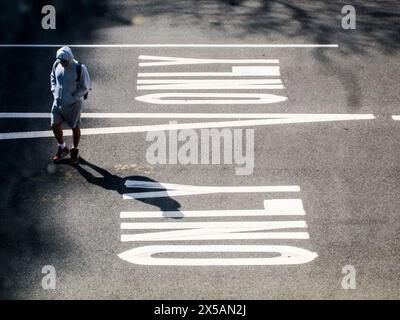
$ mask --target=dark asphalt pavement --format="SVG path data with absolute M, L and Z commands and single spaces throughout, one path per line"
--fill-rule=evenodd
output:
M 254 129 L 254 172 L 250 175 L 235 175 L 236 164 L 149 164 L 145 154 L 151 143 L 146 140 L 146 132 L 83 135 L 80 146 L 82 162 L 76 167 L 66 164 L 52 165 L 49 159 L 56 146 L 54 138 L 44 138 L 0 140 L 1 164 L 1 268 L 0 296 L 6 298 L 41 299 L 392 299 L 400 299 L 400 219 L 399 215 L 400 201 L 400 122 L 393 119 L 392 115 L 399 115 L 399 26 L 394 21 L 400 15 L 399 4 L 394 1 L 370 1 L 368 5 L 354 3 L 359 10 L 357 30 L 342 30 L 340 22 L 342 2 L 311 4 L 307 1 L 237 1 L 235 5 L 222 1 L 206 1 L 201 5 L 191 1 L 121 1 L 105 2 L 105 6 L 95 10 L 86 35 L 80 35 L 71 20 L 71 30 L 63 32 L 68 20 L 61 23 L 56 35 L 38 29 L 34 36 L 22 36 L 12 43 L 63 44 L 338 44 L 338 48 L 256 48 L 248 47 L 202 48 L 196 47 L 72 48 L 76 57 L 88 67 L 92 80 L 92 91 L 84 107 L 84 113 L 245 113 L 321 114 L 372 114 L 374 119 L 296 123 L 238 127 Z M 305 220 L 309 239 L 170 241 L 121 242 L 121 211 L 255 210 L 264 208 L 264 200 L 301 198 L 306 215 L 302 217 L 270 217 L 271 221 Z M 151 104 L 139 101 L 135 97 L 161 91 L 141 91 L 137 88 L 138 72 L 229 72 L 232 65 L 212 64 L 157 67 L 139 67 L 140 55 L 206 59 L 279 59 L 280 77 L 285 89 L 265 91 L 287 97 L 287 101 L 269 104 L 164 104 Z M 319 254 L 312 262 L 297 265 L 185 266 L 152 266 L 129 263 L 117 256 L 127 250 L 148 245 L 281 245 L 298 247 Z M 0 112 L 49 112 L 52 103 L 48 79 L 56 48 L 13 48 L 1 47 Z M 136 179 L 184 185 L 225 187 L 262 186 L 300 186 L 299 193 L 219 193 L 130 200 L 123 199 L 124 181 Z M 171 120 L 181 123 L 229 120 L 215 119 L 94 119 L 83 118 L 82 128 L 137 126 L 166 124 Z M 1 132 L 49 131 L 49 119 L 19 119 L 1 118 Z M 199 217 L 139 219 L 135 222 L 177 222 L 264 221 L 265 217 Z M 41 268 L 46 265 L 54 266 L 57 273 L 56 290 L 43 290 Z M 347 291 L 342 288 L 342 267 L 352 264 L 356 271 L 356 289 Z M 11 43 L 13 39 L 0 36 L 1 43 Z M 244 254 L 235 253 L 231 257 L 246 258 Z M 283 229 L 274 231 L 290 232 L 303 230 Z M 221 258 L 222 253 L 213 253 L 210 257 Z M 238 90 L 243 94 L 257 90 Z M 75 18 L 84 19 L 85 12 Z M 193 253 L 186 257 L 199 257 Z

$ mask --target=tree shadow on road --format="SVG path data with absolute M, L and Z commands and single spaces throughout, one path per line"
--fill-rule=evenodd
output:
M 129 193 L 137 193 L 144 192 L 165 190 L 165 186 L 159 185 L 151 189 L 135 188 L 126 187 L 125 182 L 131 180 L 139 181 L 158 182 L 150 178 L 143 176 L 134 176 L 122 177 L 112 174 L 108 171 L 80 157 L 80 163 L 77 165 L 72 165 L 78 172 L 81 175 L 85 178 L 88 183 L 95 185 L 107 190 L 115 191 L 122 195 Z M 179 210 L 181 206 L 179 202 L 169 197 L 158 198 L 134 198 L 137 200 L 150 205 L 158 207 L 161 212 L 170 211 L 174 211 L 176 215 L 174 218 L 182 218 L 185 216 Z M 84 165 L 101 175 L 101 177 L 94 176 L 91 172 L 84 168 Z M 63 161 L 60 163 L 68 164 L 67 160 Z
M 114 20 L 127 21 L 131 20 L 135 15 L 139 15 L 152 21 L 157 18 L 167 17 L 172 19 L 174 26 L 196 25 L 200 28 L 223 33 L 228 36 L 235 37 L 240 40 L 247 36 L 256 35 L 266 36 L 278 43 L 282 37 L 291 38 L 300 43 L 340 43 L 341 54 L 367 53 L 369 48 L 375 47 L 382 49 L 387 53 L 395 53 L 400 47 L 400 26 L 398 22 L 400 17 L 400 7 L 397 1 L 389 0 L 372 1 L 354 0 L 350 2 L 343 0 L 334 1 L 328 0 L 320 0 L 316 1 L 302 0 L 293 1 L 287 0 L 207 0 L 203 1 L 189 0 L 134 0 L 130 1 L 111 3 Z M 342 28 L 341 19 L 347 14 L 342 14 L 342 8 L 346 5 L 352 5 L 356 10 L 356 30 L 347 30 Z
M 362 108 L 362 85 L 358 70 L 350 70 L 347 66 L 340 63 L 342 59 L 359 59 L 359 55 L 368 55 L 376 53 L 393 55 L 397 53 L 400 48 L 400 8 L 397 1 L 385 0 L 364 1 L 360 0 L 354 0 L 350 3 L 344 0 L 333 1 L 329 0 L 320 0 L 316 1 L 302 0 L 293 1 L 287 0 L 210 0 L 204 1 L 188 0 L 150 0 L 142 1 L 138 0 L 121 3 L 116 3 L 112 5 L 114 15 L 127 18 L 137 15 L 143 16 L 144 21 L 162 20 L 171 21 L 171 26 L 177 27 L 177 34 L 188 25 L 196 25 L 198 29 L 203 30 L 212 37 L 220 35 L 240 41 L 252 42 L 254 37 L 262 38 L 266 43 L 329 44 L 339 44 L 339 49 L 334 51 L 338 59 L 332 58 L 329 50 L 314 48 L 311 52 L 320 65 L 322 71 L 336 76 L 343 88 L 348 108 L 352 113 Z M 347 5 L 352 5 L 356 11 L 356 29 L 343 29 L 342 20 L 348 12 L 342 13 L 342 8 Z
M 34 294 L 45 294 L 40 289 L 40 264 L 45 260 L 56 264 L 68 257 L 74 247 L 72 238 L 65 239 L 56 222 L 49 225 L 45 223 L 47 216 L 57 210 L 57 201 L 36 202 L 35 196 L 45 194 L 48 190 L 50 181 L 45 179 L 38 181 L 33 178 L 39 177 L 44 178 L 46 172 L 44 168 L 53 149 L 53 145 L 38 139 L 6 140 L 0 142 L 0 151 L 2 158 L 0 165 L 1 184 L 0 193 L 0 299 L 30 298 Z M 119 25 L 124 22 L 109 14 L 107 1 L 87 0 L 64 1 L 60 0 L 16 0 L 18 1 L 0 1 L 0 44 L 8 44 L 85 43 L 95 41 L 95 31 L 105 25 L 110 26 Z M 54 61 L 57 48 L 17 48 L 1 47 L 0 52 L 0 112 L 50 112 L 52 100 L 49 78 L 52 64 Z M 49 129 L 49 120 L 1 119 L 0 124 L 3 132 L 28 131 Z M 43 30 L 41 24 L 42 17 L 41 8 L 46 5 L 55 5 L 57 12 L 57 26 L 55 30 Z

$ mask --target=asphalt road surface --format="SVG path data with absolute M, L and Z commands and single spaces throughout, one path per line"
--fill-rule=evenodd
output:
M 357 12 L 357 30 L 346 30 L 341 28 L 341 3 L 230 1 L 182 2 L 120 1 L 82 9 L 75 17 L 65 8 L 57 13 L 60 23 L 55 31 L 40 29 L 40 12 L 25 21 L 31 32 L 24 31 L 20 14 L 10 24 L 15 39 L 3 33 L 1 44 L 28 44 L 24 47 L 1 46 L 0 136 L 1 172 L 1 297 L 27 299 L 399 299 L 400 295 L 400 196 L 400 168 L 399 73 L 399 6 L 396 1 L 360 3 L 354 2 Z M 81 163 L 74 167 L 65 162 L 55 165 L 49 160 L 57 145 L 49 133 L 49 113 L 52 101 L 49 85 L 49 75 L 56 51 L 63 44 L 84 44 L 80 47 L 71 46 L 76 58 L 87 66 L 92 79 L 92 92 L 84 103 L 83 134 L 80 146 Z M 184 123 L 200 141 L 202 128 L 226 129 L 231 134 L 254 130 L 254 154 L 242 135 L 235 141 L 249 153 L 250 174 L 237 175 L 237 168 L 244 167 L 234 155 L 232 163 L 210 164 L 174 163 L 168 152 L 174 149 L 171 136 Z M 167 149 L 166 164 L 151 164 L 147 155 L 153 142 L 145 137 L 156 130 L 165 133 Z M 56 273 L 55 289 L 44 289 L 49 278 L 42 271 L 43 266 L 53 266 Z M 159 101 L 144 100 L 142 96 L 165 94 Z M 204 145 L 199 141 L 197 163 Z M 250 83 L 243 80 L 257 80 L 262 82 Z

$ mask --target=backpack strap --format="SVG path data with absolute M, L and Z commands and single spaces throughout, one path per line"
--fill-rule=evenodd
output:
M 81 78 L 82 68 L 82 66 L 81 62 L 77 61 L 77 63 L 78 63 L 76 68 L 77 74 L 77 78 L 76 80 L 78 84 L 79 85 Z M 88 96 L 88 92 L 83 96 L 84 100 L 86 100 Z M 90 91 L 90 88 L 89 89 Z
M 59 65 L 59 61 L 57 60 L 56 60 L 53 66 L 53 70 L 52 71 L 55 78 L 55 71 L 58 65 Z
M 76 68 L 77 74 L 77 78 L 76 80 L 79 84 L 81 77 L 82 70 L 82 66 L 81 62 L 78 61 L 78 63 Z

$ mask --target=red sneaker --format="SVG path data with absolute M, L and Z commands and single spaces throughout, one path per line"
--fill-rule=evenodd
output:
M 52 158 L 53 161 L 56 162 L 60 160 L 69 154 L 70 151 L 69 151 L 68 147 L 61 148 L 63 147 L 59 146 L 57 151 L 55 155 Z

